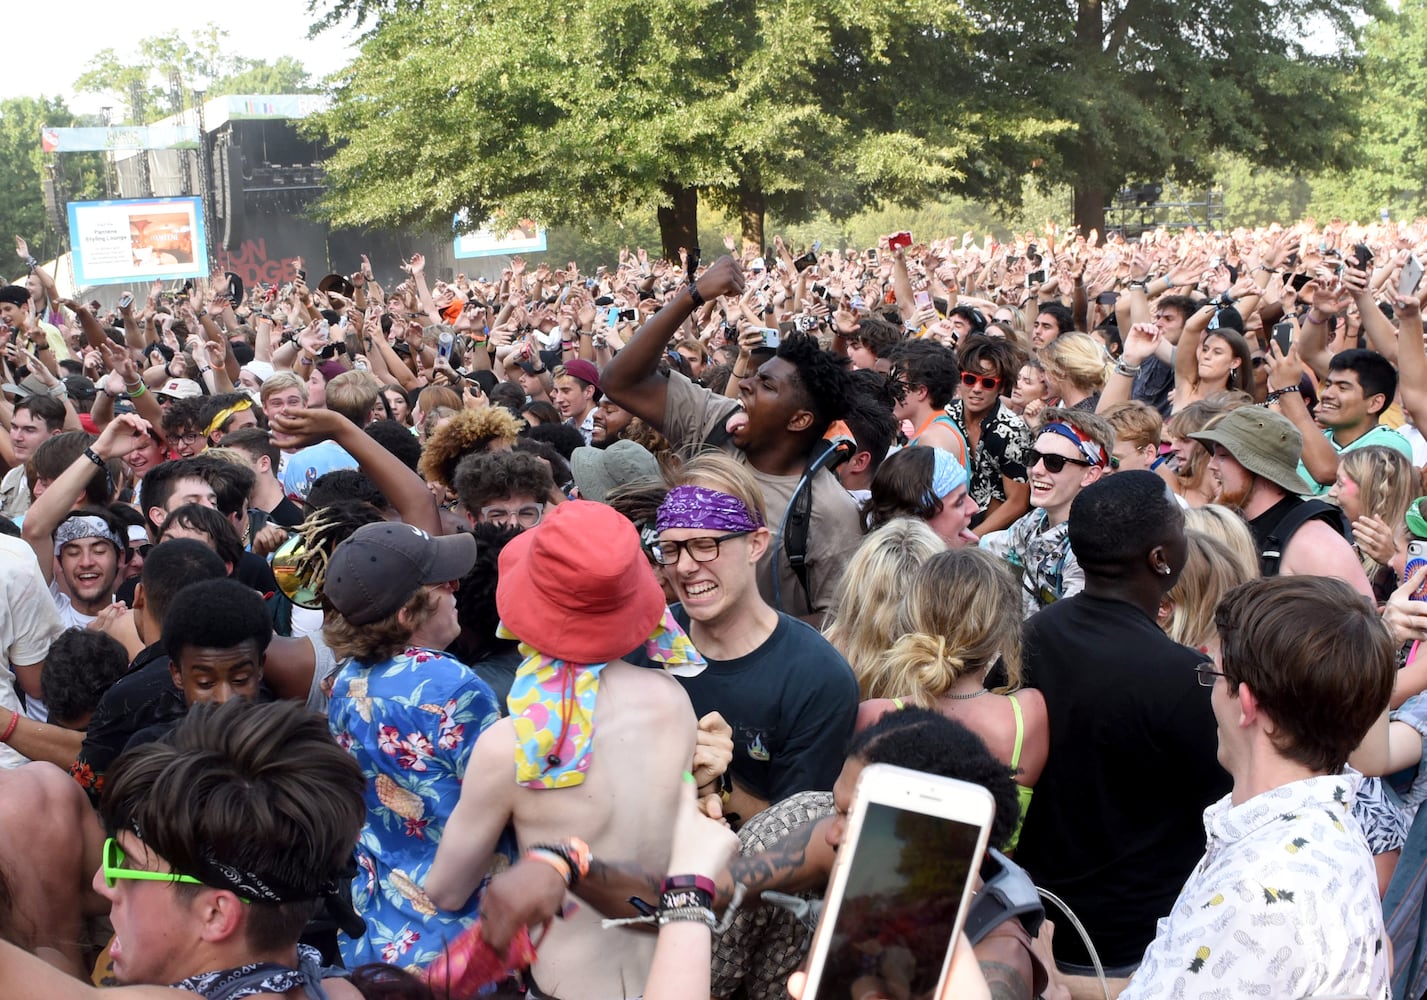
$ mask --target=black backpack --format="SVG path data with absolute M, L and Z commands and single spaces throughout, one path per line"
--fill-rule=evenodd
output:
M 1311 520 L 1322 520 L 1346 539 L 1351 540 L 1351 528 L 1339 507 L 1317 499 L 1306 500 L 1282 518 L 1265 540 L 1260 553 L 1261 574 L 1266 578 L 1278 575 L 1283 552 L 1295 532 Z

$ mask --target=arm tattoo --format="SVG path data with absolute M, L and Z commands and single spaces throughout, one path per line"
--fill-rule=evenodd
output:
M 1019 970 L 1007 963 L 996 961 L 980 961 L 979 965 L 989 987 L 992 1000 L 1030 1000 L 1031 995 L 1030 987 Z
M 808 870 L 807 854 L 810 840 L 820 821 L 812 821 L 795 828 L 764 851 L 745 856 L 736 857 L 730 862 L 729 871 L 732 882 L 744 884 L 752 896 L 766 890 L 798 890 L 803 882 L 818 874 Z

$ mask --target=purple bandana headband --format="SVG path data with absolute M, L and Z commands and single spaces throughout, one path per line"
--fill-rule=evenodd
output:
M 744 502 L 729 494 L 700 486 L 684 485 L 676 487 L 669 492 L 658 510 L 655 529 L 659 533 L 673 528 L 701 529 L 725 532 L 750 532 L 764 526 L 762 518 L 750 510 Z

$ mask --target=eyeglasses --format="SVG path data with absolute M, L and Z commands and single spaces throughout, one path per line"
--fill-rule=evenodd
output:
M 125 867 L 126 855 L 115 838 L 111 837 L 104 841 L 102 856 L 102 864 L 104 880 L 107 887 L 113 888 L 117 880 L 160 881 L 198 885 L 204 884 L 200 879 L 175 872 L 158 872 L 141 870 Z
M 1207 661 L 1196 665 L 1195 670 L 1198 681 L 1201 686 L 1212 688 L 1215 684 L 1217 678 L 1223 677 L 1227 678 L 1227 674 L 1213 669 L 1214 665 L 1212 661 Z
M 963 371 L 961 375 L 961 382 L 963 386 L 971 388 L 979 387 L 985 390 L 993 390 L 1002 382 L 1001 378 L 997 376 L 992 376 Z
M 523 506 L 512 510 L 495 506 L 480 508 L 480 518 L 481 522 L 508 525 L 515 523 L 524 528 L 530 528 L 539 524 L 543 518 L 544 504 L 537 503 Z
M 1264 366 L 1268 361 L 1267 357 L 1261 355 L 1259 356 L 1253 356 L 1251 360 L 1252 365 L 1255 369 Z
M 196 431 L 191 431 L 174 435 L 175 440 L 180 443 L 187 444 L 191 444 L 201 439 L 205 436 Z
M 683 552 L 687 551 L 691 559 L 697 563 L 705 563 L 713 561 L 718 558 L 722 542 L 748 535 L 750 531 L 741 531 L 713 537 L 698 537 L 681 541 L 657 541 L 649 546 L 649 550 L 655 562 L 660 565 L 672 566 L 677 564 Z
M 1046 470 L 1053 474 L 1061 473 L 1067 463 L 1086 467 L 1090 467 L 1094 464 L 1083 459 L 1064 456 L 1056 453 L 1043 453 L 1033 449 L 1028 453 L 1027 469 L 1032 468 L 1038 463 L 1043 464 Z

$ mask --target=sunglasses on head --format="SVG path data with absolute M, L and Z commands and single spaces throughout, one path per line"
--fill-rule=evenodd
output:
M 1001 382 L 1001 377 L 963 371 L 960 376 L 962 385 L 968 388 L 974 388 L 978 386 L 985 390 L 994 390 Z
M 1028 453 L 1027 468 L 1032 468 L 1038 463 L 1043 464 L 1046 470 L 1055 475 L 1062 471 L 1067 463 L 1088 467 L 1092 466 L 1092 463 L 1084 459 L 1069 457 L 1054 453 L 1044 453 L 1033 449 Z

